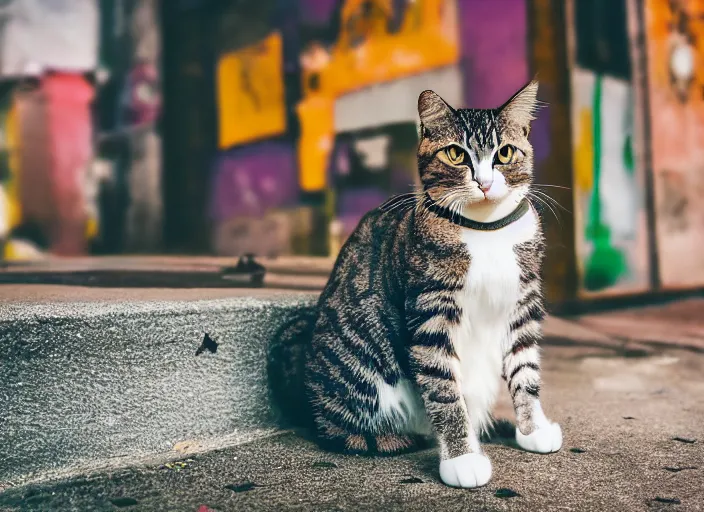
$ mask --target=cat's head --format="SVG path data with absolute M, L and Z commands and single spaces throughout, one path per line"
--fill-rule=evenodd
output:
M 538 82 L 532 81 L 520 90 L 501 107 L 489 110 L 454 109 L 433 91 L 427 90 L 420 94 L 418 105 L 421 124 L 418 163 L 422 185 L 432 199 L 444 206 L 457 211 L 467 210 L 475 206 L 486 206 L 508 202 L 517 204 L 527 193 L 533 174 L 533 151 L 528 139 L 530 125 L 538 106 L 537 98 Z

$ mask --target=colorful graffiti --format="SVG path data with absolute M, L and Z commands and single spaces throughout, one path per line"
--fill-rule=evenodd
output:
M 226 54 L 219 60 L 218 68 L 219 148 L 224 149 L 244 143 L 281 134 L 286 130 L 286 109 L 284 93 L 282 36 L 275 32 L 262 41 L 237 51 Z
M 429 86 L 444 89 L 449 102 L 462 103 L 462 74 L 457 68 L 460 58 L 456 0 L 422 0 L 415 2 L 383 0 L 340 0 L 329 2 L 301 2 L 301 20 L 334 28 L 302 38 L 296 63 L 286 61 L 292 37 L 274 27 L 267 38 L 220 57 L 217 76 L 218 88 L 219 148 L 226 151 L 218 155 L 213 179 L 211 216 L 216 225 L 215 245 L 220 248 L 254 247 L 258 244 L 246 240 L 250 229 L 220 229 L 221 225 L 239 226 L 242 222 L 276 214 L 277 208 L 299 209 L 314 231 L 310 236 L 322 238 L 312 244 L 326 254 L 335 251 L 364 213 L 382 202 L 392 193 L 409 191 L 416 181 L 415 146 L 417 141 L 415 105 L 418 93 Z M 298 84 L 285 83 L 284 70 L 294 65 L 298 70 Z M 299 87 L 300 94 L 293 104 L 287 104 L 287 89 Z M 295 117 L 295 130 L 286 121 Z M 267 190 L 257 185 L 267 181 Z M 282 251 L 292 244 L 281 243 Z
M 302 56 L 303 66 L 301 76 L 304 97 L 297 107 L 301 125 L 301 134 L 298 144 L 300 160 L 300 184 L 303 191 L 317 191 L 326 188 L 326 171 L 332 149 L 335 132 L 335 103 L 339 98 L 370 86 L 389 82 L 457 63 L 460 55 L 459 46 L 456 7 L 454 0 L 425 0 L 406 4 L 397 32 L 388 30 L 395 13 L 391 0 L 346 0 L 342 6 L 340 23 L 341 29 L 338 39 L 329 52 L 318 45 L 311 47 L 308 54 Z M 373 106 L 369 106 L 369 113 L 375 112 Z
M 645 11 L 648 59 L 648 78 L 650 109 L 653 119 L 651 123 L 652 164 L 655 202 L 655 232 L 657 239 L 657 255 L 661 283 L 664 288 L 687 288 L 704 285 L 704 260 L 701 256 L 701 249 L 704 245 L 704 203 L 700 200 L 704 193 L 704 60 L 704 4 L 690 0 L 646 0 Z
M 609 10 L 603 0 L 573 0 L 570 5 L 571 18 L 567 22 L 573 30 L 572 67 L 571 71 L 574 166 L 574 215 L 578 272 L 580 278 L 579 289 L 583 295 L 608 294 L 641 291 L 649 287 L 649 280 L 646 213 L 644 198 L 644 167 L 634 156 L 634 144 L 638 143 L 634 129 L 635 98 L 627 30 L 627 12 L 625 0 L 609 3 Z

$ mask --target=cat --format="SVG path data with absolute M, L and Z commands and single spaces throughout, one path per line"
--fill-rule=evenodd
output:
M 491 409 L 502 378 L 507 384 L 516 413 L 516 443 L 525 450 L 546 454 L 562 448 L 561 426 L 546 419 L 540 400 L 539 340 L 545 312 L 539 272 L 545 247 L 538 214 L 527 198 L 532 183 L 533 151 L 527 137 L 537 109 L 538 83 L 533 80 L 497 109 L 480 110 L 454 109 L 433 91 L 425 91 L 419 96 L 420 138 L 417 155 L 422 188 L 417 193 L 396 197 L 364 216 L 339 253 L 328 282 L 314 310 L 284 325 L 270 352 L 269 371 L 274 398 L 286 413 L 311 426 L 320 446 L 352 453 L 390 455 L 418 448 L 433 434 L 440 449 L 440 479 L 449 486 L 471 488 L 484 485 L 491 479 L 492 465 L 480 447 L 479 435 L 491 425 Z

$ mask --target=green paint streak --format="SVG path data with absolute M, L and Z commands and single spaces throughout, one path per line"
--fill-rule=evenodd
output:
M 589 224 L 587 228 L 586 238 L 594 243 L 594 249 L 586 264 L 584 283 L 585 288 L 592 291 L 601 290 L 614 285 L 625 271 L 626 265 L 624 255 L 611 244 L 610 229 L 602 221 L 602 209 L 600 193 L 601 169 L 601 144 L 602 140 L 601 125 L 602 90 L 602 77 L 597 74 L 595 78 L 593 105 L 593 170 L 594 182 L 590 204 Z
M 593 142 L 594 146 L 593 151 L 593 173 L 594 181 L 591 201 L 590 218 L 590 224 L 593 230 L 596 225 L 601 225 L 601 209 L 600 188 L 601 166 L 601 109 L 602 87 L 602 76 L 597 74 L 595 80 L 593 102 Z

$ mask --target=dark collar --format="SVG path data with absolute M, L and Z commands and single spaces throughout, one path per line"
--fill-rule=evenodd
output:
M 425 196 L 424 205 L 426 208 L 438 216 L 446 219 L 453 223 L 469 229 L 489 231 L 500 229 L 520 219 L 530 208 L 530 202 L 525 198 L 521 201 L 514 211 L 502 218 L 492 222 L 485 223 L 472 220 L 457 214 L 445 207 L 438 205 L 426 192 Z

